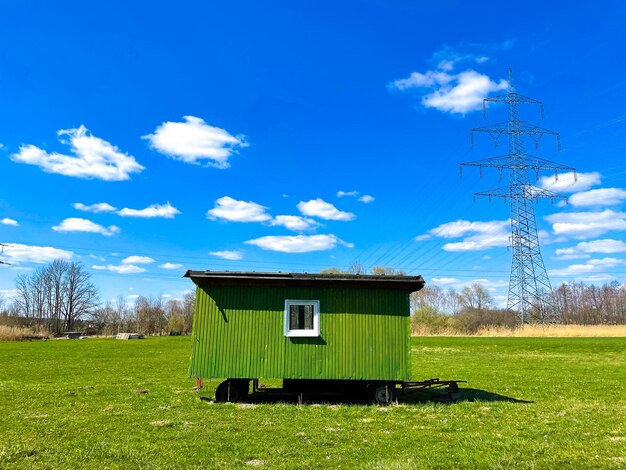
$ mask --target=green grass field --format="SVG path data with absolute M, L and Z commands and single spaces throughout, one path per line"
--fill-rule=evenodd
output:
M 384 407 L 341 404 L 304 405 L 284 404 L 218 404 L 199 400 L 198 392 L 191 391 L 194 382 L 186 376 L 190 337 L 173 337 L 132 341 L 100 340 L 31 342 L 0 342 L 0 468 L 248 468 L 258 466 L 276 468 L 626 468 L 626 339 L 620 338 L 412 338 L 413 378 L 467 379 L 460 402 L 450 404 L 428 401 L 426 395 L 397 406 Z M 207 383 L 202 395 L 211 396 L 219 381 Z

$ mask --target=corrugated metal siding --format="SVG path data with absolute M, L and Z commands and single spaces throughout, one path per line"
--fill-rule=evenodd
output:
M 193 342 L 190 375 L 198 377 L 245 378 L 307 378 L 330 379 L 405 380 L 409 379 L 409 316 L 408 293 L 404 291 L 348 288 L 326 289 L 314 288 L 222 287 L 212 286 L 197 289 L 193 329 Z M 285 338 L 283 328 L 285 299 L 318 299 L 320 303 L 320 338 Z

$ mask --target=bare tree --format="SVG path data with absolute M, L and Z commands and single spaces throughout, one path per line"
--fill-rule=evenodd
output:
M 195 295 L 193 291 L 189 291 L 185 293 L 183 301 L 183 312 L 185 328 L 185 333 L 191 333 L 192 329 L 193 319 L 195 300 Z
M 440 313 L 448 311 L 449 303 L 448 295 L 440 286 L 434 285 L 432 286 L 426 286 L 419 291 L 412 293 L 410 297 L 411 307 L 411 311 L 423 308 L 430 307 L 435 311 Z
M 137 321 L 137 328 L 140 333 L 151 335 L 158 335 L 163 334 L 166 330 L 166 320 L 165 311 L 162 299 L 158 298 L 140 296 L 136 299 L 134 308 Z
M 462 289 L 459 295 L 460 301 L 463 307 L 467 309 L 481 310 L 490 309 L 493 305 L 493 299 L 485 287 L 478 283 L 473 283 L 470 287 L 467 286 Z
M 16 293 L 15 303 L 20 314 L 26 319 L 29 326 L 34 323 L 40 326 L 47 327 L 57 334 L 73 328 L 76 322 L 86 316 L 98 304 L 98 291 L 91 281 L 91 277 L 81 264 L 62 260 L 56 260 L 51 263 L 37 270 L 31 275 L 19 275 L 16 280 Z
M 388 267 L 382 267 L 378 266 L 373 268 L 370 271 L 372 275 L 390 275 L 403 276 L 407 274 L 402 270 L 397 269 Z
M 96 288 L 90 279 L 90 274 L 78 263 L 72 262 L 67 264 L 62 289 L 65 297 L 65 301 L 62 305 L 62 313 L 64 321 L 64 326 L 66 330 L 71 330 L 77 320 L 81 318 L 97 305 L 98 301 L 98 293 Z

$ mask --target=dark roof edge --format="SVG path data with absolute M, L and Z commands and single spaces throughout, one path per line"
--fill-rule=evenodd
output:
M 188 270 L 183 277 L 189 277 L 197 286 L 218 285 L 262 286 L 267 285 L 281 286 L 342 287 L 385 288 L 418 291 L 425 285 L 424 279 L 420 276 L 376 275 L 346 274 L 340 274 L 260 272 L 212 271 L 196 271 Z

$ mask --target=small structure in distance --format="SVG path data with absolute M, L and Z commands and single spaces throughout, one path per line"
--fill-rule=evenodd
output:
M 139 333 L 119 333 L 114 337 L 117 339 L 121 340 L 142 339 L 144 338 L 144 335 Z

